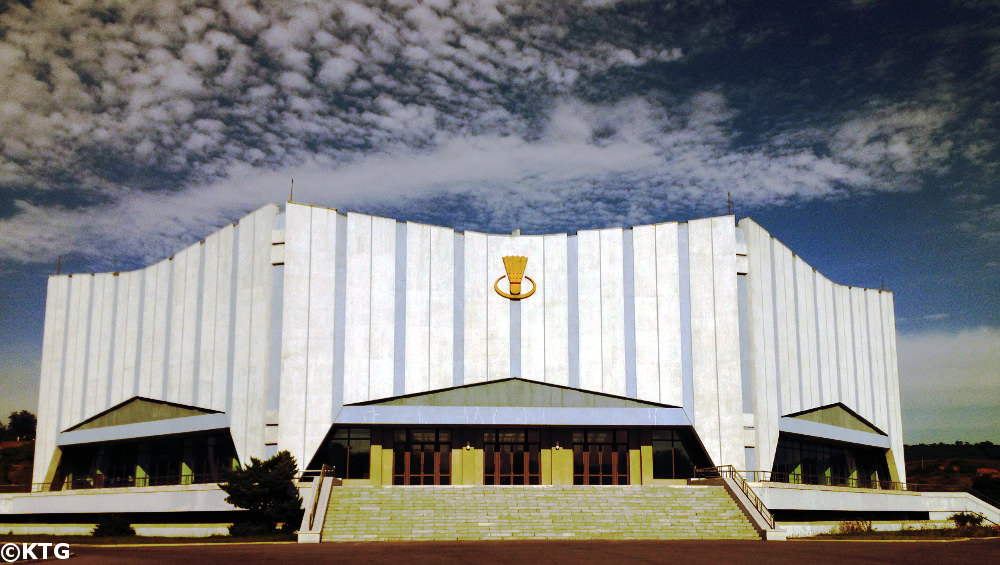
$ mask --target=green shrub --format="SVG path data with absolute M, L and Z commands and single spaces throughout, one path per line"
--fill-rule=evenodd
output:
M 951 515 L 949 519 L 953 521 L 958 528 L 977 527 L 981 526 L 984 518 L 979 514 L 967 512 L 962 512 Z
M 300 524 L 303 516 L 302 500 L 293 482 L 297 469 L 295 460 L 288 451 L 282 451 L 265 462 L 251 457 L 251 465 L 227 473 L 226 482 L 219 487 L 227 493 L 226 502 L 246 510 L 229 529 L 231 535 L 236 536 L 274 534 L 280 523 L 282 532 L 290 533 L 296 530 Z
M 858 521 L 843 521 L 839 523 L 835 530 L 835 533 L 845 535 L 855 535 L 868 533 L 873 531 L 872 521 L 866 520 L 860 520 Z
M 125 517 L 119 514 L 105 514 L 100 517 L 92 532 L 92 536 L 99 537 L 135 536 L 136 532 Z

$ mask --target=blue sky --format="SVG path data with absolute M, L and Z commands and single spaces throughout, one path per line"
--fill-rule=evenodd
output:
M 61 255 L 64 272 L 127 270 L 162 258 L 266 202 L 283 202 L 294 177 L 295 200 L 466 229 L 538 233 L 687 219 L 725 213 L 730 193 L 737 216 L 751 216 L 825 275 L 839 283 L 889 289 L 895 293 L 906 441 L 1000 441 L 1000 134 L 1000 7 L 994 2 L 933 1 L 771 2 L 514 1 L 342 2 L 176 2 L 83 0 L 72 5 L 36 0 L 0 5 L 0 413 L 36 406 L 45 280 Z

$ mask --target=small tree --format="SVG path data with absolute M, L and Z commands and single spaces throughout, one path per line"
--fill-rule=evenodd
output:
M 220 488 L 227 493 L 226 501 L 234 506 L 247 510 L 244 516 L 230 527 L 230 535 L 237 536 L 274 533 L 280 523 L 282 532 L 290 533 L 296 530 L 303 516 L 302 500 L 292 480 L 298 471 L 295 460 L 288 451 L 282 451 L 265 462 L 251 457 L 251 464 L 247 467 L 227 472 L 226 483 L 220 484 Z
M 9 416 L 9 423 L 6 430 L 6 434 L 10 439 L 21 440 L 33 439 L 35 437 L 37 421 L 36 416 L 32 413 L 26 410 L 22 410 L 19 412 L 11 412 Z

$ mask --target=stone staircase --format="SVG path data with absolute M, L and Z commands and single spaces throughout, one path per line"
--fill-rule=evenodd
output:
M 322 541 L 542 539 L 760 539 L 760 534 L 722 486 L 535 486 L 527 487 L 475 486 L 357 487 L 333 487 L 321 537 Z

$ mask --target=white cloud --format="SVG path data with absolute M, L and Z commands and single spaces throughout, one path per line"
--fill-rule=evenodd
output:
M 904 433 L 908 443 L 935 441 L 995 441 L 1000 434 L 1000 420 L 996 417 L 1000 412 L 1000 328 L 982 327 L 949 332 L 933 332 L 899 335 L 897 341 Z

